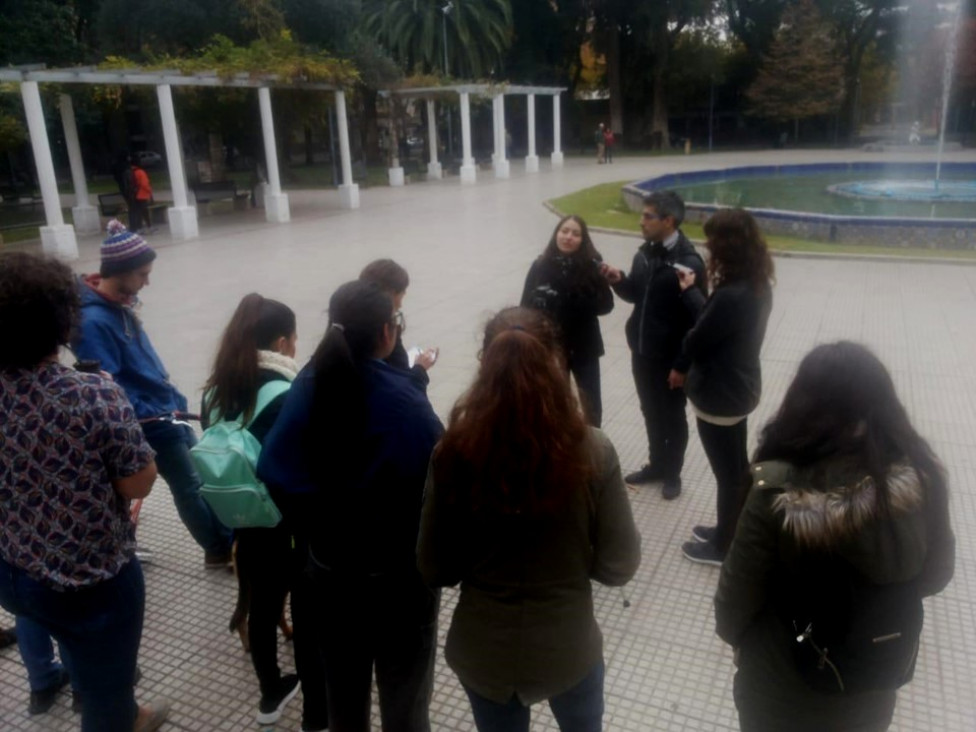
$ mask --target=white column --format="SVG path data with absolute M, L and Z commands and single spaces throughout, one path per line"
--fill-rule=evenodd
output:
M 435 101 L 431 99 L 426 100 L 429 138 L 430 156 L 427 168 L 427 174 L 429 179 L 441 179 L 443 174 L 441 165 L 438 160 L 438 142 L 437 129 L 436 108 Z
M 527 102 L 528 124 L 528 153 L 525 162 L 525 169 L 527 173 L 534 173 L 539 171 L 539 159 L 536 153 L 536 132 L 535 109 L 535 94 L 528 94 L 526 97 Z
M 339 136 L 340 153 L 343 183 L 339 187 L 340 197 L 344 206 L 351 209 L 359 209 L 359 186 L 353 182 L 346 103 L 344 91 L 336 89 L 335 94 L 336 114 Z
M 174 205 L 166 211 L 171 235 L 174 239 L 181 240 L 196 238 L 199 234 L 196 208 L 188 204 L 186 181 L 183 166 L 183 160 L 180 147 L 179 136 L 170 85 L 161 85 L 156 87 L 162 123 L 167 162 Z
M 264 202 L 267 221 L 283 223 L 290 221 L 290 210 L 288 196 L 281 192 L 280 180 L 270 92 L 269 87 L 259 87 L 258 95 L 263 134 L 268 182 L 264 195 Z
M 558 169 L 563 167 L 564 161 L 564 157 L 561 148 L 561 138 L 560 93 L 553 94 L 553 152 L 551 156 L 552 169 Z
M 21 89 L 38 179 L 42 196 L 47 226 L 40 227 L 42 248 L 45 253 L 52 254 L 64 259 L 72 260 L 78 258 L 78 250 L 74 227 L 64 222 L 42 106 L 37 82 L 26 81 L 21 83 Z
M 463 158 L 460 170 L 461 183 L 476 183 L 476 170 L 472 153 L 470 106 L 470 97 L 468 92 L 460 92 L 460 99 L 461 123 Z
M 495 148 L 494 173 L 496 178 L 501 179 L 505 179 L 509 177 L 510 173 L 510 168 L 509 163 L 506 157 L 506 139 L 504 105 L 504 94 L 500 94 L 493 99 L 495 139 Z
M 71 171 L 75 198 L 75 205 L 72 209 L 72 217 L 75 231 L 85 233 L 96 233 L 100 231 L 100 219 L 98 211 L 90 202 L 72 100 L 69 94 L 61 94 L 60 99 L 60 110 Z

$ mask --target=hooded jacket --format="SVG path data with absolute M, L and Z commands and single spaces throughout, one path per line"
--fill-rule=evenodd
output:
M 946 587 L 954 572 L 955 540 L 949 523 L 947 491 L 923 481 L 906 459 L 891 466 L 888 478 L 889 514 L 882 518 L 877 508 L 874 480 L 849 458 L 837 458 L 799 469 L 782 462 L 763 462 L 752 466 L 753 485 L 721 573 L 715 603 L 717 634 L 739 651 L 735 691 L 743 729 L 837 730 L 850 729 L 887 729 L 894 709 L 895 691 L 867 692 L 826 697 L 806 687 L 795 670 L 790 649 L 791 633 L 774 611 L 784 591 L 784 556 L 790 552 L 827 551 L 842 558 L 860 574 L 878 585 L 916 580 L 922 597 L 934 594 Z
M 690 268 L 695 272 L 697 285 L 704 294 L 705 273 L 703 260 L 685 235 L 679 231 L 679 239 L 670 250 L 646 240 L 635 254 L 630 272 L 612 289 L 624 301 L 634 304 L 634 309 L 625 326 L 628 345 L 633 352 L 642 357 L 661 362 L 682 372 L 687 371 L 687 362 L 681 355 L 682 339 L 695 323 L 695 316 L 682 301 L 680 285 L 673 264 L 679 264 Z
M 98 361 L 102 370 L 110 374 L 123 389 L 135 410 L 137 419 L 142 420 L 187 409 L 187 400 L 170 381 L 168 375 L 132 307 L 109 299 L 96 290 L 101 277 L 92 275 L 80 278 L 79 285 L 81 301 L 81 324 L 73 350 L 78 359 Z

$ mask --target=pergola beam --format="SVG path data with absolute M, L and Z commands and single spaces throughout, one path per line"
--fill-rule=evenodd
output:
M 206 87 L 259 88 L 265 87 L 299 89 L 315 91 L 335 91 L 337 86 L 321 82 L 284 81 L 277 75 L 262 75 L 236 74 L 230 77 L 222 77 L 215 71 L 204 71 L 184 74 L 177 70 L 162 70 L 148 71 L 137 69 L 106 70 L 90 67 L 26 70 L 22 67 L 0 69 L 0 81 L 23 83 L 29 81 L 40 83 L 86 84 L 138 86 Z

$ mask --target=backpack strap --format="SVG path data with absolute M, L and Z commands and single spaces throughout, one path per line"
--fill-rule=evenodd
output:
M 283 379 L 276 379 L 263 385 L 258 391 L 256 405 L 251 419 L 245 427 L 250 428 L 266 407 L 279 396 L 289 390 L 291 386 L 291 382 Z

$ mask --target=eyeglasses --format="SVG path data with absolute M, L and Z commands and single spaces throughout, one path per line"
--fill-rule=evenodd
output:
M 642 220 L 662 220 L 662 217 L 659 215 L 647 212 L 643 212 L 641 215 Z
M 397 327 L 401 334 L 405 331 L 406 327 L 406 323 L 405 316 L 402 310 L 397 310 L 394 314 L 391 323 L 396 327 Z

